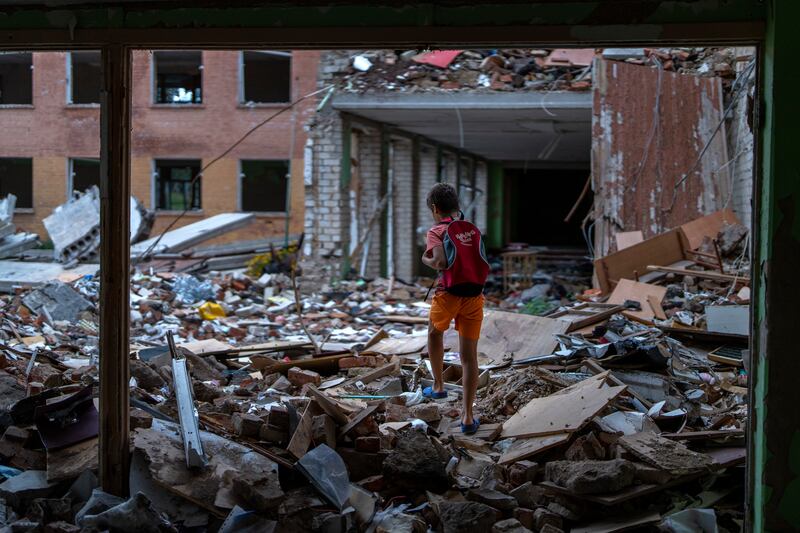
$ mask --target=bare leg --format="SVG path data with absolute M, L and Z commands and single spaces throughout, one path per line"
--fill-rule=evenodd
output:
M 437 330 L 431 325 L 429 325 L 428 340 L 428 352 L 431 363 L 431 367 L 434 380 L 434 384 L 432 388 L 434 392 L 440 392 L 444 390 L 442 374 L 443 374 L 443 361 L 444 355 L 443 332 Z
M 460 335 L 460 356 L 463 373 L 462 383 L 463 393 L 463 400 L 462 423 L 469 424 L 473 424 L 473 405 L 475 400 L 477 388 L 479 372 L 477 358 L 477 350 L 478 340 L 469 340 Z

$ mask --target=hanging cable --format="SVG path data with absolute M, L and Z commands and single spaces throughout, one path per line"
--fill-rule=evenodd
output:
M 286 105 L 256 125 L 246 132 L 228 148 L 200 169 L 200 171 L 191 179 L 190 186 L 193 186 L 206 170 L 230 153 L 256 131 L 280 115 L 287 111 L 292 109 L 300 103 L 316 95 L 326 91 L 333 91 L 334 85 L 329 85 L 320 89 L 310 93 Z M 190 210 L 190 205 L 183 209 L 172 221 L 147 248 L 144 253 L 138 255 L 131 264 L 135 266 L 145 258 L 149 257 L 163 238 Z

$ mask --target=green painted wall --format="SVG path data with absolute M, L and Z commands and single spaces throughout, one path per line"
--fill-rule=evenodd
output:
M 758 208 L 757 259 L 755 263 L 754 338 L 755 353 L 751 371 L 752 379 L 750 463 L 752 531 L 783 531 L 800 529 L 800 411 L 797 407 L 800 402 L 800 351 L 797 347 L 798 307 L 800 300 L 800 161 L 797 156 L 797 147 L 800 142 L 800 103 L 797 93 L 800 82 L 800 71 L 797 67 L 797 54 L 800 49 L 800 33 L 796 30 L 800 17 L 800 1 L 772 0 L 764 48 L 761 145 L 763 182 L 756 199 Z
M 487 207 L 488 212 L 487 245 L 489 248 L 496 249 L 500 248 L 504 245 L 503 224 L 504 182 L 504 174 L 502 164 L 495 162 L 490 162 L 488 166 L 488 176 L 489 184 L 488 188 Z

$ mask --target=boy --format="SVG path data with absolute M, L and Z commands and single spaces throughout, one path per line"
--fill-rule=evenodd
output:
M 473 414 L 473 405 L 476 394 L 478 377 L 477 348 L 483 316 L 484 297 L 481 292 L 489 271 L 479 231 L 470 223 L 462 220 L 463 216 L 459 209 L 459 200 L 455 189 L 448 184 L 438 183 L 430 191 L 427 197 L 427 204 L 436 223 L 427 233 L 426 250 L 422 258 L 422 262 L 440 273 L 429 316 L 428 351 L 434 379 L 434 386 L 424 388 L 423 393 L 428 398 L 438 399 L 447 397 L 442 380 L 444 351 L 443 335 L 454 318 L 459 337 L 461 366 L 463 370 L 463 409 L 461 417 L 461 431 L 466 434 L 473 434 L 478 430 L 479 420 Z

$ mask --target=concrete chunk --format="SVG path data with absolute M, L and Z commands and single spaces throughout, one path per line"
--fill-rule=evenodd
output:
M 546 464 L 546 479 L 576 494 L 592 494 L 617 492 L 633 484 L 635 477 L 635 468 L 631 462 L 623 459 L 616 459 L 608 461 L 553 461 Z

